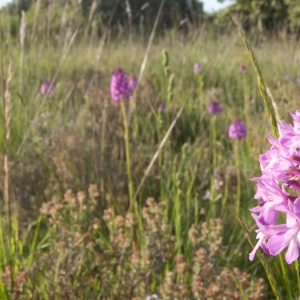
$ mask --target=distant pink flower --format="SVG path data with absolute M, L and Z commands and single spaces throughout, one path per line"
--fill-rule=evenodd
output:
M 128 76 L 121 68 L 117 68 L 113 74 L 112 74 L 110 86 L 111 97 L 113 101 L 118 102 L 120 102 L 124 100 L 130 99 L 132 95 L 132 89 L 130 89 L 129 84 Z
M 228 131 L 228 136 L 233 139 L 238 139 L 245 138 L 247 133 L 246 130 L 246 125 L 240 119 L 236 119 L 235 121 L 230 124 Z
M 45 81 L 41 84 L 40 89 L 40 93 L 43 94 L 49 93 L 53 93 L 55 92 L 55 88 L 53 84 L 52 85 L 49 81 Z
M 239 69 L 241 73 L 242 72 L 245 72 L 246 70 L 246 66 L 245 65 L 241 65 Z
M 284 77 L 286 81 L 290 80 L 290 74 L 286 73 L 284 76 Z
M 210 103 L 208 108 L 208 112 L 212 114 L 218 114 L 222 112 L 222 108 L 221 104 L 215 101 L 214 101 Z
M 159 106 L 158 110 L 163 112 L 163 110 L 164 112 L 166 108 L 166 104 L 165 103 L 161 103 Z
M 198 61 L 194 63 L 194 65 L 193 70 L 195 74 L 198 74 L 200 72 L 201 68 L 201 65 Z
M 296 82 L 299 83 L 300 83 L 300 76 L 299 76 L 296 78 Z
M 132 76 L 129 81 L 128 84 L 129 88 L 132 90 L 134 90 L 138 85 L 138 81 L 136 77 L 134 76 Z

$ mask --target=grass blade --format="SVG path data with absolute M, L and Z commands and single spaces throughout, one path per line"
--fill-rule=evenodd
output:
M 250 44 L 249 43 L 241 26 L 233 15 L 231 15 L 232 19 L 239 30 L 246 48 L 251 59 L 256 75 L 258 83 L 259 90 L 265 106 L 266 112 L 271 121 L 272 129 L 274 137 L 278 138 L 278 133 L 277 122 L 278 120 L 276 119 L 275 110 L 272 101 L 269 97 L 268 95 L 268 91 L 263 79 L 259 66 L 254 53 Z

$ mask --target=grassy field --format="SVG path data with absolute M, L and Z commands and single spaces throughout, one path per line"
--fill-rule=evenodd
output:
M 36 34 L 24 24 L 20 39 L 13 38 L 3 30 L 1 38 L 1 109 L 3 113 L 0 122 L 1 153 L 0 160 L 5 169 L 1 174 L 1 190 L 3 194 L 0 237 L 0 299 L 275 299 L 264 268 L 258 258 L 251 263 L 248 256 L 253 247 L 249 244 L 245 231 L 237 220 L 238 215 L 248 227 L 254 244 L 256 227 L 248 209 L 258 204 L 253 198 L 257 187 L 249 179 L 260 175 L 258 156 L 269 148 L 268 137 L 272 131 L 257 85 L 257 80 L 249 57 L 237 28 L 219 36 L 205 29 L 191 31 L 187 34 L 171 31 L 160 37 L 156 36 L 148 52 L 149 36 L 136 35 L 111 37 L 101 41 L 97 36 L 84 35 L 84 29 L 64 28 L 55 36 L 44 35 L 37 25 Z M 299 108 L 300 84 L 296 82 L 299 70 L 300 51 L 296 40 L 282 39 L 253 41 L 253 47 L 263 76 L 275 100 L 280 118 L 292 122 L 288 112 Z M 281 257 L 264 257 L 270 268 L 267 274 L 273 273 L 282 299 L 296 299 L 300 294 L 298 263 L 287 266 Z M 141 79 L 132 99 L 124 102 L 127 128 L 121 105 L 112 101 L 109 88 L 111 75 L 117 67 Z M 247 125 L 247 138 L 240 140 L 228 139 L 228 127 L 237 117 Z M 220 115 L 213 115 L 207 112 L 210 101 L 218 101 L 224 109 Z M 40 85 L 44 80 L 53 81 L 55 93 L 40 94 Z M 197 60 L 203 66 L 198 74 L 193 74 L 193 65 Z M 240 65 L 246 65 L 246 71 L 240 72 Z M 130 154 L 130 176 L 128 176 L 128 159 Z M 160 104 L 166 104 L 165 110 L 159 110 Z

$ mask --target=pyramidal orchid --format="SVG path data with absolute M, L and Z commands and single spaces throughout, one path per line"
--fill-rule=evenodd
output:
M 240 120 L 241 119 L 236 119 L 235 121 L 230 124 L 228 131 L 228 136 L 233 139 L 240 139 L 245 138 L 247 134 L 246 127 L 245 123 Z
M 201 65 L 198 61 L 194 63 L 194 67 L 193 68 L 194 74 L 198 74 L 200 72 L 201 68 Z
M 208 107 L 208 112 L 212 114 L 220 114 L 222 111 L 222 107 L 220 103 L 215 101 L 214 101 L 210 103 Z
M 132 90 L 129 85 L 129 81 L 128 76 L 121 68 L 117 68 L 112 75 L 111 80 L 110 87 L 111 97 L 113 101 L 118 102 L 129 99 L 132 97 Z
M 260 201 L 258 205 L 250 210 L 255 221 L 258 227 L 256 231 L 258 241 L 252 252 L 249 255 L 249 259 L 253 260 L 257 249 L 261 248 L 266 254 L 275 256 L 287 249 L 285 256 L 286 261 L 289 265 L 299 257 L 300 239 L 300 158 L 300 110 L 290 114 L 295 122 L 293 126 L 282 121 L 278 124 L 279 134 L 279 139 L 270 136 L 269 140 L 271 144 L 270 149 L 259 157 L 262 175 L 260 177 L 251 179 L 257 183 L 257 192 L 254 198 Z M 280 214 L 285 216 L 285 222 L 278 224 Z
M 134 90 L 138 85 L 138 81 L 136 77 L 134 76 L 132 76 L 129 80 L 128 85 L 131 90 Z
M 245 65 L 241 65 L 239 68 L 240 72 L 245 72 L 246 70 L 246 66 Z
M 49 93 L 53 93 L 55 92 L 55 88 L 53 84 L 52 85 L 49 81 L 45 81 L 41 84 L 40 89 L 40 93 L 43 94 Z

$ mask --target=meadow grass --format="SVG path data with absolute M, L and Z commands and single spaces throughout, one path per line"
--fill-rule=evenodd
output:
M 11 212 L 2 209 L 0 239 L 0 299 L 144 299 L 156 295 L 161 299 L 272 299 L 274 295 L 264 270 L 269 267 L 276 281 L 279 298 L 290 299 L 299 297 L 299 271 L 298 264 L 287 266 L 277 257 L 264 257 L 265 269 L 258 259 L 250 263 L 248 256 L 252 249 L 245 232 L 247 226 L 253 242 L 255 226 L 248 209 L 257 205 L 254 200 L 255 184 L 248 179 L 260 175 L 258 155 L 268 149 L 268 137 L 273 129 L 266 114 L 250 58 L 236 29 L 219 36 L 207 30 L 197 30 L 184 34 L 174 30 L 155 37 L 148 54 L 144 72 L 134 96 L 134 111 L 129 101 L 124 103 L 124 110 L 110 99 L 109 86 L 112 72 L 119 66 L 128 73 L 138 76 L 149 44 L 145 37 L 132 33 L 131 37 L 108 35 L 98 61 L 99 43 L 97 36 L 90 40 L 79 31 L 63 28 L 60 36 L 47 36 L 38 31 L 32 40 L 28 27 L 23 43 L 3 32 L 1 53 L 3 64 L 2 79 L 6 80 L 9 61 L 12 61 L 12 79 L 10 83 L 10 134 L 7 151 L 9 159 L 9 196 Z M 285 38 L 280 40 L 263 40 L 252 44 L 265 84 L 270 88 L 281 118 L 290 121 L 288 112 L 298 109 L 300 86 L 296 81 L 298 60 L 300 56 L 296 41 Z M 228 138 L 228 125 L 238 117 L 247 124 L 247 136 L 245 140 L 233 141 Z M 54 81 L 55 94 L 40 95 L 39 86 L 45 80 Z M 4 147 L 6 117 L 0 119 L 1 159 L 3 166 L 6 151 Z M 219 115 L 213 116 L 206 111 L 211 100 L 220 102 L 224 111 Z M 124 114 L 128 117 L 127 148 L 124 142 Z M 195 60 L 201 62 L 202 68 L 199 74 L 192 73 Z M 158 110 L 161 103 L 167 103 L 164 111 Z M 240 73 L 239 66 L 246 65 L 246 72 Z M 285 73 L 291 74 L 291 80 L 284 80 Z M 134 198 L 134 210 L 129 209 Z M 152 159 L 157 151 L 157 160 Z M 4 111 L 4 101 L 0 106 Z

